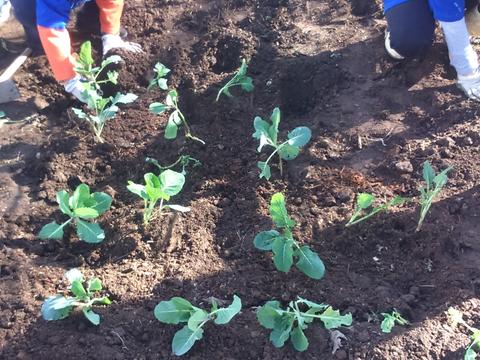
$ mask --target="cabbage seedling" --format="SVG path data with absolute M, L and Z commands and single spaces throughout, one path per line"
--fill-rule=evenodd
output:
M 402 317 L 400 313 L 396 310 L 395 310 L 391 313 L 384 313 L 380 314 L 385 317 L 384 318 L 381 324 L 381 328 L 382 332 L 386 333 L 390 333 L 395 325 L 396 324 L 403 326 L 411 324 L 408 321 Z
M 477 355 L 478 353 L 474 350 L 480 350 L 480 330 L 467 324 L 463 318 L 463 314 L 459 311 L 453 308 L 449 308 L 448 311 L 449 320 L 452 322 L 453 327 L 455 327 L 459 324 L 463 325 L 467 329 L 472 333 L 470 336 L 471 342 L 466 351 L 464 355 L 464 360 L 473 360 L 477 359 Z
M 311 278 L 319 280 L 324 276 L 325 268 L 323 263 L 319 256 L 306 245 L 301 245 L 293 238 L 292 231 L 295 225 L 295 221 L 289 217 L 286 208 L 284 197 L 282 193 L 277 193 L 272 196 L 269 209 L 272 220 L 278 229 L 263 231 L 257 234 L 254 239 L 254 246 L 258 249 L 264 251 L 272 251 L 274 264 L 278 271 L 288 272 L 296 259 L 296 267 L 302 272 Z
M 74 309 L 81 310 L 86 318 L 94 325 L 99 325 L 100 321 L 100 316 L 92 310 L 92 305 L 109 305 L 111 302 L 108 297 L 94 297 L 96 292 L 102 291 L 102 285 L 100 279 L 96 278 L 91 278 L 84 287 L 85 281 L 83 275 L 78 269 L 71 269 L 65 273 L 65 277 L 70 285 L 69 290 L 75 296 L 66 296 L 58 294 L 47 298 L 42 305 L 41 312 L 44 319 L 48 321 L 59 320 L 66 318 L 71 314 Z
M 85 99 L 86 105 L 89 110 L 85 112 L 81 109 L 75 108 L 71 109 L 78 118 L 86 120 L 90 125 L 98 141 L 103 144 L 102 132 L 107 121 L 114 118 L 119 110 L 117 104 L 127 104 L 131 103 L 137 99 L 137 95 L 130 93 L 125 94 L 117 93 L 113 96 L 104 98 L 100 85 L 106 83 L 118 84 L 118 71 L 107 71 L 107 79 L 98 81 L 98 77 L 109 64 L 121 62 L 121 58 L 117 55 L 113 55 L 103 60 L 100 67 L 94 67 L 94 63 L 91 51 L 91 43 L 88 41 L 82 45 L 78 60 L 78 64 L 76 70 L 85 80 L 84 85 L 84 90 L 82 95 Z
M 174 297 L 167 301 L 162 301 L 154 308 L 154 315 L 161 323 L 172 324 L 187 323 L 184 327 L 175 333 L 172 342 L 172 349 L 175 355 L 179 356 L 188 352 L 192 347 L 196 341 L 202 339 L 204 331 L 203 327 L 207 322 L 212 321 L 218 325 L 223 325 L 229 323 L 231 319 L 241 311 L 242 304 L 241 300 L 238 296 L 234 295 L 232 303 L 227 307 L 223 308 L 219 308 L 215 299 L 209 312 L 200 308 L 194 306 L 188 301 L 180 297 Z
M 278 141 L 278 129 L 280 121 L 280 108 L 275 108 L 271 116 L 270 123 L 259 117 L 254 118 L 254 126 L 255 132 L 252 136 L 260 141 L 257 151 L 260 152 L 265 145 L 269 145 L 275 149 L 269 156 L 265 162 L 258 162 L 257 166 L 261 170 L 260 177 L 269 180 L 271 176 L 271 172 L 269 164 L 270 161 L 277 152 L 279 156 L 279 164 L 280 174 L 282 175 L 283 171 L 282 160 L 288 161 L 296 158 L 300 152 L 300 148 L 306 145 L 311 140 L 311 131 L 308 127 L 302 126 L 296 128 L 287 134 L 288 140 L 279 144 Z
M 202 163 L 198 160 L 188 155 L 181 155 L 175 162 L 167 166 L 162 166 L 156 159 L 149 157 L 146 158 L 145 161 L 157 167 L 159 170 L 161 172 L 167 169 L 171 169 L 178 165 L 180 165 L 182 168 L 181 174 L 185 175 L 187 174 L 186 169 L 190 164 L 191 162 L 194 168 L 202 165 Z
M 190 139 L 205 144 L 205 142 L 197 137 L 193 136 L 187 121 L 185 117 L 181 111 L 178 106 L 178 92 L 175 90 L 170 90 L 167 95 L 165 103 L 161 103 L 157 102 L 150 104 L 149 109 L 152 113 L 157 114 L 161 114 L 169 110 L 170 114 L 165 131 L 164 137 L 167 139 L 174 139 L 177 137 L 178 127 L 183 124 L 185 136 Z
M 155 73 L 154 77 L 150 82 L 146 90 L 150 90 L 156 87 L 157 87 L 162 90 L 168 90 L 168 86 L 166 77 L 168 73 L 172 70 L 169 69 L 164 65 L 160 63 L 156 63 L 154 67 L 154 73 Z
M 152 173 L 148 173 L 144 175 L 145 185 L 137 184 L 131 181 L 128 182 L 127 190 L 141 197 L 144 201 L 144 212 L 143 216 L 144 224 L 148 224 L 152 218 L 155 206 L 160 199 L 159 212 L 160 214 L 163 209 L 169 208 L 176 211 L 185 212 L 190 211 L 190 208 L 171 204 L 166 205 L 163 201 L 169 201 L 171 197 L 177 195 L 183 188 L 185 181 L 185 177 L 183 174 L 167 169 L 158 176 Z
M 388 212 L 391 207 L 401 205 L 408 201 L 409 199 L 398 196 L 387 202 L 375 207 L 371 207 L 375 201 L 375 197 L 373 194 L 365 193 L 359 193 L 357 196 L 357 200 L 354 212 L 352 216 L 346 225 L 347 227 L 364 221 L 382 211 Z
M 439 194 L 448 181 L 447 173 L 453 168 L 449 167 L 437 174 L 435 172 L 431 165 L 428 161 L 425 161 L 423 165 L 423 176 L 425 183 L 425 185 L 419 188 L 420 194 L 420 200 L 419 200 L 421 207 L 420 216 L 416 230 L 418 232 L 421 228 L 424 220 L 431 206 L 433 201 Z
M 56 195 L 56 199 L 62 213 L 68 216 L 68 220 L 61 224 L 57 224 L 55 221 L 48 224 L 43 227 L 38 235 L 40 239 L 47 240 L 59 240 L 63 238 L 64 234 L 64 227 L 73 222 L 76 228 L 78 237 L 85 242 L 94 244 L 102 242 L 105 238 L 105 234 L 101 227 L 96 223 L 92 223 L 86 220 L 96 219 L 110 208 L 113 199 L 107 194 L 103 192 L 96 192 L 91 194 L 89 187 L 85 184 L 79 184 L 71 197 L 66 190 L 57 191 Z
M 279 301 L 269 301 L 257 310 L 257 318 L 260 324 L 264 327 L 272 330 L 269 338 L 273 345 L 278 348 L 283 347 L 286 341 L 290 340 L 295 349 L 301 352 L 307 350 L 309 342 L 303 331 L 316 319 L 320 319 L 326 329 L 330 330 L 338 328 L 342 326 L 350 326 L 352 323 L 352 315 L 349 313 L 345 315 L 341 315 L 339 310 L 334 310 L 331 306 L 324 304 L 318 304 L 308 300 L 303 299 L 299 297 L 297 301 L 291 301 L 286 309 L 282 309 Z
M 226 85 L 221 88 L 218 93 L 216 99 L 216 103 L 219 99 L 222 94 L 223 94 L 229 97 L 233 97 L 229 89 L 236 86 L 240 86 L 244 91 L 249 92 L 253 91 L 254 87 L 252 78 L 247 76 L 246 75 L 248 67 L 246 60 L 242 58 L 242 64 L 238 71 L 231 80 L 228 81 Z

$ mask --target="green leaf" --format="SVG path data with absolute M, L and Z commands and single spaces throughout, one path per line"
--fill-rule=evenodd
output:
M 294 256 L 298 257 L 298 260 L 296 264 L 297 268 L 305 274 L 310 277 L 317 280 L 323 278 L 325 271 L 325 267 L 322 261 L 317 254 L 311 250 L 308 246 L 303 246 L 295 251 Z
M 175 139 L 177 136 L 178 129 L 178 125 L 180 125 L 181 121 L 177 110 L 176 110 L 170 114 L 165 131 L 165 133 L 164 137 L 167 139 Z
M 308 349 L 309 344 L 308 340 L 303 332 L 303 330 L 298 326 L 296 326 L 291 333 L 291 341 L 293 345 L 296 350 L 302 352 Z
M 122 58 L 118 55 L 111 55 L 102 61 L 101 66 L 101 67 L 105 67 L 110 64 L 114 63 L 116 64 L 121 62 L 122 60 Z
M 233 302 L 227 307 L 218 309 L 216 313 L 215 312 L 216 317 L 214 321 L 214 323 L 219 325 L 226 324 L 237 314 L 239 313 L 242 307 L 241 299 L 236 295 L 234 295 L 233 300 Z
M 69 201 L 70 197 L 67 191 L 63 190 L 56 192 L 56 200 L 59 205 L 61 212 L 69 216 L 73 216 L 72 212 L 69 206 Z
M 283 347 L 285 342 L 289 339 L 290 335 L 293 325 L 295 319 L 294 316 L 289 315 L 285 315 L 276 319 L 273 330 L 270 334 L 270 340 L 274 346 L 278 348 Z
M 98 304 L 103 305 L 110 305 L 111 303 L 110 299 L 108 297 L 104 296 L 105 297 L 97 298 L 92 300 L 92 305 Z
M 392 330 L 395 324 L 395 319 L 392 315 L 384 313 L 381 314 L 385 317 L 384 318 L 381 324 L 381 328 L 382 332 L 387 333 L 391 333 Z
M 155 307 L 154 312 L 154 316 L 161 322 L 169 324 L 177 324 L 183 322 L 187 322 L 190 317 L 191 312 L 195 310 L 191 303 L 184 299 L 179 297 L 174 297 L 168 301 L 162 301 Z
M 273 243 L 272 250 L 274 255 L 273 260 L 276 267 L 279 271 L 285 272 L 285 273 L 289 271 L 293 263 L 293 239 L 288 239 L 281 237 L 277 237 Z
M 274 241 L 276 237 L 280 236 L 279 232 L 275 230 L 270 230 L 268 231 L 263 231 L 257 234 L 254 239 L 254 245 L 257 249 L 265 251 L 271 251 L 272 249 L 273 241 Z
M 201 309 L 196 309 L 192 315 L 191 313 L 190 319 L 189 317 L 187 325 L 190 330 L 194 331 L 205 321 L 209 319 L 209 315 L 205 310 Z
M 55 295 L 47 298 L 42 305 L 41 310 L 42 316 L 44 320 L 50 321 L 63 319 L 69 316 L 73 308 L 73 305 L 76 301 L 76 299 L 71 297 L 67 298 L 61 295 Z
M 295 222 L 289 217 L 287 211 L 284 197 L 282 193 L 276 193 L 272 196 L 269 209 L 271 218 L 277 227 L 282 228 L 291 228 L 295 226 Z
M 159 199 L 160 198 L 166 198 L 167 195 L 163 193 L 161 186 L 162 186 L 159 177 L 152 173 L 146 173 L 144 176 L 145 183 L 146 181 L 145 191 L 149 200 L 151 201 L 155 201 Z
M 74 210 L 78 207 L 81 207 L 84 201 L 88 200 L 90 197 L 90 190 L 88 185 L 84 184 L 79 184 L 81 185 L 78 185 L 69 201 L 70 208 Z
M 149 198 L 146 192 L 145 187 L 144 185 L 137 184 L 131 181 L 129 181 L 127 187 L 128 190 L 134 194 L 138 195 L 140 197 L 145 200 L 149 200 Z
M 162 191 L 169 196 L 173 196 L 178 194 L 182 189 L 184 185 L 185 181 L 185 176 L 181 173 L 176 172 L 168 169 L 161 173 L 159 177 Z
M 87 295 L 85 288 L 83 286 L 82 281 L 78 280 L 76 280 L 72 282 L 70 289 L 74 295 L 78 298 L 82 299 L 83 298 Z
M 92 198 L 95 200 L 95 204 L 93 207 L 98 213 L 100 215 L 104 214 L 105 212 L 109 210 L 112 202 L 112 197 L 109 195 L 103 192 L 97 192 L 92 194 Z
M 86 318 L 94 325 L 99 325 L 100 323 L 100 316 L 91 310 L 91 308 L 83 308 L 82 310 Z
M 435 172 L 431 165 L 428 161 L 425 161 L 423 164 L 423 177 L 425 181 L 428 185 L 429 186 L 433 185 L 433 180 L 435 177 Z
M 280 111 L 280 110 L 277 106 L 273 111 L 270 119 L 271 119 L 272 124 L 269 128 L 269 136 L 273 143 L 276 144 L 278 140 L 278 130 L 281 116 Z
M 328 305 L 321 303 L 321 304 L 305 299 L 298 297 L 297 303 L 300 303 L 305 305 L 309 307 L 318 311 L 318 310 L 322 310 L 322 311 L 327 308 L 328 308 Z
M 96 278 L 93 278 L 89 280 L 87 286 L 87 292 L 90 293 L 103 290 L 102 289 L 102 284 L 100 279 Z
M 109 81 L 113 84 L 118 84 L 118 80 L 119 74 L 117 71 L 108 71 L 107 73 L 107 77 Z
M 78 60 L 79 60 L 80 64 L 84 65 L 87 68 L 91 67 L 94 63 L 94 61 L 92 55 L 92 49 L 91 42 L 89 41 L 85 41 L 81 46 L 81 47 Z
M 264 327 L 268 329 L 274 329 L 275 323 L 281 316 L 278 312 L 280 308 L 280 303 L 277 301 L 269 301 L 258 309 L 256 313 L 259 323 Z
M 464 360 L 476 360 L 477 358 L 477 354 L 472 348 L 468 348 L 465 353 L 464 358 Z
M 187 325 L 182 328 L 182 329 L 176 332 L 172 341 L 172 348 L 175 355 L 179 356 L 184 354 L 190 350 L 196 341 L 201 339 L 203 336 L 203 328 L 198 328 L 194 331 L 190 330 Z
M 64 274 L 65 279 L 66 278 L 70 285 L 72 285 L 74 281 L 77 281 L 84 282 L 84 278 L 82 272 L 76 268 L 72 268 L 74 269 L 71 269 Z
M 250 92 L 254 90 L 253 79 L 250 77 L 244 77 L 238 82 L 243 90 L 247 92 Z
M 254 129 L 256 130 L 253 135 L 254 138 L 259 140 L 260 142 L 259 147 L 258 145 L 257 151 L 260 152 L 264 146 L 274 142 L 270 139 L 269 130 L 269 124 L 261 118 L 257 116 L 254 120 Z
M 168 106 L 162 103 L 155 102 L 155 103 L 150 104 L 149 109 L 152 112 L 156 114 L 161 114 L 167 110 L 168 108 Z
M 77 207 L 79 208 L 75 208 L 74 213 L 75 216 L 84 219 L 93 219 L 99 216 L 99 212 L 93 208 L 85 207 Z
M 39 238 L 43 240 L 48 240 L 52 239 L 55 240 L 59 240 L 63 238 L 64 234 L 63 228 L 68 222 L 64 223 L 60 225 L 54 221 L 50 223 L 43 226 L 39 234 Z
M 295 147 L 302 147 L 306 145 L 310 140 L 312 135 L 311 132 L 309 128 L 304 126 L 300 126 L 288 133 L 288 144 Z
M 259 178 L 264 178 L 268 180 L 271 178 L 271 170 L 269 165 L 265 162 L 263 162 L 259 161 L 257 164 L 258 167 L 261 171 Z
M 374 195 L 367 193 L 359 193 L 357 197 L 357 207 L 364 210 L 369 208 L 373 203 L 375 200 L 375 199 Z
M 288 143 L 283 145 L 279 148 L 278 152 L 281 158 L 287 161 L 293 160 L 294 159 L 298 156 L 300 151 L 298 147 L 290 145 Z
M 173 107 L 176 107 L 178 96 L 178 94 L 176 90 L 172 90 L 167 94 L 166 101 L 166 105 Z
M 352 316 L 350 313 L 345 315 L 340 315 L 339 310 L 334 310 L 330 305 L 320 316 L 320 318 L 324 324 L 325 328 L 328 330 L 337 328 L 341 326 L 350 326 L 352 323 Z
M 84 220 L 77 219 L 77 233 L 80 239 L 88 243 L 92 243 L 93 244 L 102 242 L 105 238 L 105 233 L 97 223 L 91 223 L 83 221 Z
M 119 93 L 118 92 L 112 100 L 112 104 L 118 104 L 116 103 L 124 104 L 128 104 L 134 102 L 138 97 L 138 96 L 132 93 L 127 93 L 125 94 Z

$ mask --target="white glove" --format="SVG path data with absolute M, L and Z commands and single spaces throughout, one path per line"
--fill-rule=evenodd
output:
M 5 22 L 9 19 L 10 15 L 11 5 L 9 0 L 0 0 L 0 23 L 4 23 Z
M 458 82 L 457 84 L 460 89 L 463 90 L 467 97 L 476 101 L 480 101 L 480 72 L 478 68 L 473 74 L 464 76 L 458 75 Z
M 140 44 L 132 42 L 125 41 L 118 35 L 106 34 L 102 36 L 103 54 L 104 57 L 110 50 L 115 49 L 123 49 L 134 53 L 138 53 L 142 52 L 142 48 L 141 48 Z
M 83 83 L 82 84 L 82 80 L 81 76 L 77 75 L 77 76 L 63 83 L 66 92 L 67 92 L 71 94 L 79 100 L 84 103 L 87 103 L 87 99 L 85 95 L 84 96 L 85 87 Z

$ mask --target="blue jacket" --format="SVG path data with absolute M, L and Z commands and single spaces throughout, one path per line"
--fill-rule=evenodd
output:
M 448 22 L 452 22 L 460 20 L 464 17 L 465 5 L 465 0 L 428 0 L 430 8 L 431 8 L 435 19 L 441 21 Z M 409 0 L 384 0 L 384 10 L 385 12 L 397 5 L 407 2 Z
M 46 28 L 57 29 L 65 29 L 69 19 L 70 11 L 79 6 L 91 0 L 37 0 L 36 4 L 36 8 L 37 24 Z

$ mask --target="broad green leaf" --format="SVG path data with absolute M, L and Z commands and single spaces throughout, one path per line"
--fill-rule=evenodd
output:
M 119 103 L 124 104 L 128 104 L 134 102 L 138 97 L 138 96 L 132 93 L 120 94 L 122 93 L 117 93 L 113 99 L 112 100 L 112 104 L 116 104 Z
M 257 234 L 254 239 L 254 245 L 257 249 L 265 251 L 269 251 L 272 250 L 272 244 L 276 237 L 280 236 L 279 232 L 275 230 L 271 230 L 267 231 L 263 231 Z
M 184 354 L 189 351 L 196 341 L 201 339 L 203 336 L 203 328 L 198 328 L 194 331 L 190 330 L 187 325 L 182 328 L 182 329 L 176 332 L 172 341 L 172 349 L 175 355 L 179 356 Z
M 107 77 L 109 81 L 113 84 L 118 84 L 118 80 L 119 74 L 117 71 L 108 71 L 107 73 Z
M 168 84 L 167 79 L 158 79 L 157 82 L 156 81 L 158 87 L 162 90 L 168 90 Z
M 171 204 L 164 206 L 166 207 L 179 212 L 185 213 L 191 211 L 191 209 L 190 207 L 186 207 L 179 205 Z
M 94 199 L 96 203 L 93 207 L 99 214 L 100 215 L 104 214 L 105 212 L 109 210 L 112 202 L 112 197 L 109 195 L 103 192 L 97 192 L 92 194 L 92 198 Z
M 464 358 L 464 360 L 476 360 L 477 358 L 477 354 L 472 348 L 468 348 L 465 353 Z
M 293 325 L 295 319 L 294 316 L 289 316 L 285 315 L 276 319 L 273 330 L 270 334 L 270 340 L 275 347 L 279 348 L 284 346 L 285 342 L 289 339 L 290 335 Z
M 260 142 L 257 151 L 260 152 L 265 145 L 269 144 L 269 141 L 274 144 L 272 140 L 270 139 L 269 130 L 269 124 L 261 118 L 259 117 L 255 117 L 254 122 L 254 127 L 255 131 L 253 135 L 253 137 L 259 140 Z
M 297 302 L 300 303 L 304 304 L 309 307 L 318 311 L 319 310 L 323 310 L 329 307 L 327 306 L 329 305 L 316 303 L 312 301 L 298 297 L 298 298 Z
M 388 206 L 396 206 L 401 205 L 409 201 L 409 199 L 401 196 L 397 196 L 391 200 L 390 201 L 388 204 Z
M 269 128 L 269 137 L 275 145 L 277 143 L 278 139 L 278 130 L 281 116 L 280 111 L 280 110 L 277 106 L 273 111 L 270 119 L 272 124 Z
M 72 285 L 74 281 L 77 281 L 84 282 L 84 278 L 82 272 L 76 268 L 72 268 L 74 269 L 71 269 L 64 274 L 65 280 L 66 278 L 70 285 Z
M 254 90 L 254 88 L 253 81 L 251 77 L 245 77 L 238 82 L 243 90 L 247 92 L 250 92 Z
M 94 61 L 92 55 L 92 49 L 91 42 L 89 41 L 85 41 L 81 46 L 79 57 L 78 59 L 80 63 L 88 69 L 89 68 L 94 64 Z
M 280 303 L 277 301 L 269 301 L 258 309 L 256 313 L 259 323 L 264 327 L 268 329 L 274 329 L 275 321 L 282 316 L 276 311 L 280 309 Z
M 236 295 L 234 295 L 233 300 L 233 302 L 227 307 L 218 309 L 216 313 L 215 312 L 216 317 L 214 321 L 217 325 L 227 324 L 235 315 L 239 313 L 242 307 L 241 299 Z
M 145 187 L 144 185 L 137 184 L 131 181 L 129 181 L 127 187 L 128 190 L 133 193 L 145 200 L 149 200 L 149 198 L 146 192 Z
M 375 199 L 374 195 L 367 193 L 359 193 L 357 197 L 357 206 L 361 209 L 367 209 L 372 205 L 375 200 Z
M 101 66 L 104 67 L 110 64 L 115 63 L 119 63 L 123 60 L 122 59 L 119 55 L 112 55 L 110 56 L 109 56 L 102 61 Z
M 389 314 L 381 314 L 385 317 L 384 318 L 381 324 L 381 328 L 382 332 L 386 333 L 390 333 L 392 330 L 395 324 L 395 318 Z
M 173 139 L 177 138 L 178 126 L 181 122 L 178 112 L 176 110 L 170 114 L 165 130 L 164 138 L 169 139 Z
M 84 184 L 79 184 L 81 185 L 78 185 L 69 201 L 70 208 L 74 210 L 78 207 L 82 206 L 83 202 L 90 198 L 90 190 L 88 185 Z
M 258 167 L 261 171 L 259 178 L 264 178 L 268 180 L 271 178 L 271 170 L 269 165 L 265 162 L 260 162 L 260 160 L 257 164 Z
M 320 316 L 320 318 L 324 324 L 325 328 L 329 330 L 337 328 L 341 326 L 350 326 L 352 323 L 352 316 L 350 313 L 345 315 L 340 315 L 339 310 L 334 310 L 330 305 Z
M 173 107 L 176 107 L 178 96 L 178 94 L 176 90 L 172 90 L 167 94 L 166 101 L 166 105 Z
M 97 291 L 101 291 L 102 289 L 102 284 L 100 279 L 97 278 L 93 278 L 89 280 L 87 286 L 87 292 L 90 293 Z
M 100 316 L 93 311 L 92 312 L 91 308 L 83 308 L 82 310 L 85 316 L 91 323 L 95 325 L 99 325 L 100 323 Z
M 281 146 L 278 151 L 279 154 L 282 159 L 288 161 L 295 159 L 299 154 L 300 151 L 298 147 L 290 145 L 288 143 Z
M 69 201 L 70 197 L 67 191 L 63 190 L 56 192 L 56 200 L 59 205 L 61 212 L 69 216 L 73 216 L 72 212 L 69 206 Z
M 80 119 L 85 119 L 89 116 L 87 114 L 80 109 L 74 108 L 72 106 L 72 110 L 75 115 L 76 116 Z
M 97 298 L 93 299 L 92 301 L 92 305 L 98 304 L 103 305 L 109 305 L 111 304 L 111 300 L 108 297 L 104 296 L 105 297 Z
M 308 127 L 302 126 L 300 126 L 288 133 L 288 144 L 292 146 L 298 147 L 302 147 L 304 146 L 310 141 L 311 137 L 311 131 Z
M 294 256 L 298 257 L 298 260 L 296 264 L 297 268 L 305 274 L 310 277 L 317 280 L 323 278 L 325 271 L 325 267 L 322 261 L 317 254 L 311 250 L 308 246 L 303 246 L 295 251 Z
M 86 291 L 82 283 L 82 281 L 78 280 L 76 280 L 72 282 L 70 289 L 74 295 L 78 298 L 82 299 L 83 298 L 87 295 Z
M 472 340 L 472 346 L 474 346 L 478 348 L 480 347 L 480 331 L 479 329 L 475 329 L 475 330 L 471 336 Z
M 423 177 L 425 181 L 428 185 L 429 186 L 433 185 L 433 180 L 435 177 L 435 172 L 431 165 L 428 161 L 425 161 L 423 164 Z
M 75 216 L 84 219 L 93 219 L 99 216 L 99 212 L 93 208 L 85 207 L 77 207 L 79 208 L 75 208 L 74 213 Z
M 39 238 L 43 240 L 51 239 L 55 240 L 59 240 L 63 238 L 64 234 L 63 228 L 67 222 L 60 225 L 54 221 L 50 223 L 43 226 L 39 234 Z
M 195 331 L 198 327 L 202 325 L 202 323 L 208 320 L 209 319 L 208 315 L 209 315 L 205 310 L 201 309 L 196 309 L 193 314 L 192 313 L 190 317 L 188 320 L 187 325 L 190 330 Z
M 196 310 L 191 304 L 191 303 L 184 299 L 179 297 L 175 297 L 168 301 L 162 301 L 155 307 L 154 312 L 154 316 L 161 322 L 169 324 L 176 324 L 188 321 L 192 311 Z
M 160 198 L 165 198 L 166 196 L 162 190 L 161 187 L 161 182 L 159 178 L 159 177 L 152 173 L 148 173 L 144 175 L 145 183 L 146 181 L 145 191 L 149 200 L 151 201 L 155 201 L 159 199 Z
M 293 345 L 296 350 L 302 352 L 306 350 L 308 348 L 309 344 L 308 340 L 303 332 L 303 330 L 298 326 L 296 326 L 291 333 L 291 341 Z
M 105 233 L 97 223 L 91 223 L 78 219 L 77 220 L 77 233 L 80 239 L 88 243 L 98 243 L 102 242 L 105 238 Z
M 154 67 L 154 72 L 155 72 L 157 77 L 165 77 L 171 70 L 161 63 L 156 63 Z
M 433 182 L 435 184 L 435 188 L 438 189 L 440 189 L 444 187 L 448 181 L 447 173 L 452 169 L 452 167 L 448 167 L 448 168 L 444 170 L 434 177 Z
M 178 194 L 182 189 L 184 185 L 185 181 L 185 177 L 183 174 L 167 169 L 161 173 L 159 177 L 162 191 L 169 196 L 173 196 Z
M 168 108 L 168 106 L 162 103 L 155 102 L 155 103 L 150 104 L 149 109 L 152 112 L 156 114 L 161 114 L 167 110 Z
M 273 243 L 272 250 L 274 255 L 273 260 L 276 267 L 279 271 L 285 272 L 285 273 L 289 271 L 293 263 L 293 239 L 286 239 L 282 237 L 277 237 Z
M 273 221 L 277 227 L 282 228 L 286 227 L 291 228 L 295 226 L 295 222 L 289 217 L 287 211 L 284 197 L 282 193 L 276 193 L 272 196 L 269 209 L 270 215 Z
M 71 297 L 67 298 L 61 295 L 55 295 L 47 298 L 42 305 L 41 310 L 42 316 L 46 321 L 59 320 L 68 317 L 73 308 L 73 305 L 76 301 L 76 299 Z

